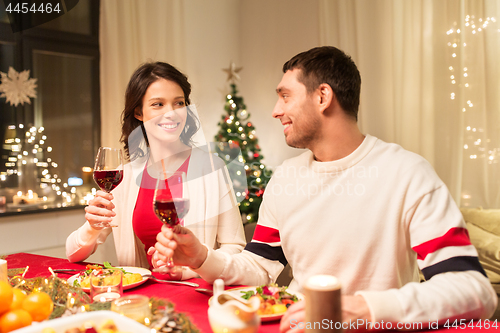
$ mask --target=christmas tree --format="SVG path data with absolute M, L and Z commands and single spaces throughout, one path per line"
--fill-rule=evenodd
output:
M 226 96 L 226 100 L 224 108 L 226 112 L 219 123 L 220 129 L 215 137 L 215 141 L 225 143 L 217 146 L 217 154 L 222 158 L 228 160 L 235 158 L 234 153 L 237 150 L 239 162 L 244 163 L 244 168 L 248 187 L 244 186 L 238 187 L 238 184 L 233 184 L 239 202 L 239 207 L 242 214 L 244 223 L 256 222 L 258 218 L 258 213 L 265 188 L 271 176 L 271 172 L 261 161 L 263 158 L 256 134 L 255 128 L 249 120 L 250 115 L 247 111 L 242 97 L 238 96 L 238 91 L 235 81 L 239 78 L 238 73 L 242 68 L 236 68 L 232 62 L 229 69 L 224 69 L 228 74 L 228 80 L 230 81 L 231 92 Z M 241 172 L 239 168 L 233 170 L 228 166 L 229 174 Z M 241 149 L 241 156 L 239 153 Z

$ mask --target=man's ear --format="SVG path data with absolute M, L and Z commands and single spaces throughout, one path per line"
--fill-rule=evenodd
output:
M 319 101 L 321 112 L 323 112 L 329 108 L 334 100 L 335 100 L 335 96 L 332 89 L 330 85 L 326 83 L 321 83 L 317 89 L 319 94 Z
M 143 117 L 142 112 L 140 108 L 141 107 L 136 107 L 134 111 L 134 117 L 140 121 L 143 121 Z

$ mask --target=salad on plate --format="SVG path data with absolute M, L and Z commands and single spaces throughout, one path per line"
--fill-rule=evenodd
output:
M 247 300 L 254 295 L 260 299 L 261 303 L 258 313 L 261 316 L 281 314 L 287 311 L 288 307 L 304 297 L 299 298 L 296 294 L 289 291 L 287 286 L 278 287 L 277 285 L 264 285 L 258 287 L 240 291 L 242 298 Z

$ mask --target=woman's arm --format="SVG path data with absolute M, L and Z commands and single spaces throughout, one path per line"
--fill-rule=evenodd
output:
M 66 256 L 70 262 L 78 262 L 87 259 L 90 255 L 94 253 L 98 245 L 103 243 L 110 233 L 112 228 L 106 228 L 101 230 L 93 229 L 87 220 L 86 223 L 69 235 L 66 241 Z
M 110 223 L 116 214 L 112 211 L 115 207 L 111 201 L 113 197 L 110 193 L 106 193 L 102 191 L 97 191 L 95 198 L 90 201 L 88 206 L 85 209 L 86 213 L 85 216 L 86 220 L 85 224 L 68 236 L 66 243 L 66 253 L 67 257 L 70 262 L 76 262 L 85 260 L 92 254 L 94 253 L 98 245 L 104 242 L 107 237 L 111 232 L 112 227 L 103 228 L 99 226 L 100 223 L 105 222 Z

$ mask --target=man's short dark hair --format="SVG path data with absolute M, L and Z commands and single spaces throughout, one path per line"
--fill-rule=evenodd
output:
M 330 46 L 321 46 L 298 54 L 285 63 L 283 67 L 284 74 L 289 70 L 300 69 L 301 73 L 297 78 L 306 88 L 309 94 L 318 88 L 320 84 L 325 83 L 330 85 L 341 107 L 347 114 L 352 116 L 357 120 L 360 97 L 360 93 L 361 79 L 360 74 L 353 60 L 346 54 L 337 48 Z

